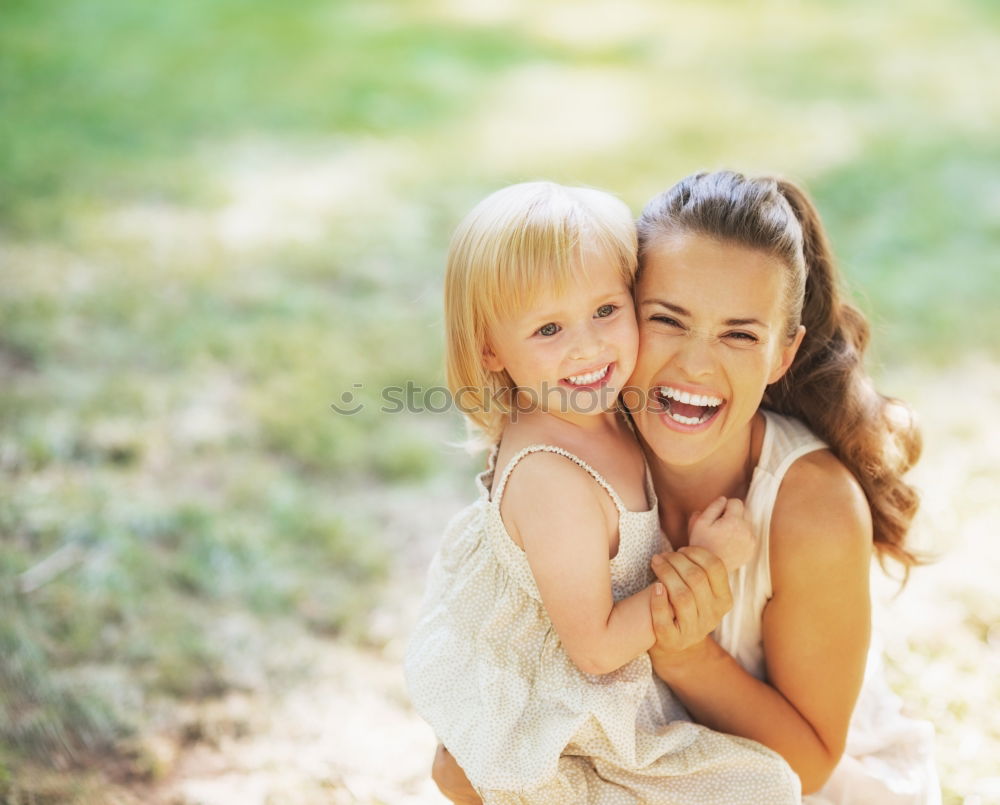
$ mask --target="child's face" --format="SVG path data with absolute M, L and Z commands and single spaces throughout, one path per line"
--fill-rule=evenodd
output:
M 602 413 L 613 408 L 618 394 L 632 373 L 636 361 L 638 336 L 632 295 L 616 264 L 603 253 L 585 250 L 583 265 L 576 278 L 562 293 L 543 292 L 531 308 L 490 328 L 490 342 L 483 355 L 486 368 L 494 372 L 506 370 L 518 388 L 519 404 L 523 410 L 540 407 L 552 414 L 569 419 Z

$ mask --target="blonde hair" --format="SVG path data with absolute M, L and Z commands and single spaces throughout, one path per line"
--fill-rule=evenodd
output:
M 482 200 L 460 223 L 450 242 L 445 281 L 445 323 L 448 385 L 456 403 L 480 434 L 479 444 L 494 444 L 499 438 L 514 404 L 514 384 L 506 371 L 490 372 L 483 364 L 491 324 L 526 310 L 543 291 L 562 292 L 583 264 L 583 250 L 593 247 L 616 262 L 629 290 L 633 287 L 637 263 L 637 236 L 630 209 L 618 198 L 597 189 L 563 186 L 550 182 L 528 182 L 505 187 Z

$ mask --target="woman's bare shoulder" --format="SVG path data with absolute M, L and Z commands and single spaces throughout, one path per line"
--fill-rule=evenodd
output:
M 792 464 L 781 484 L 772 516 L 770 540 L 773 570 L 780 575 L 785 568 L 800 573 L 810 567 L 829 570 L 845 564 L 854 565 L 860 561 L 869 562 L 872 549 L 872 531 L 871 514 L 867 499 L 858 481 L 842 462 L 830 450 L 818 450 L 806 454 Z

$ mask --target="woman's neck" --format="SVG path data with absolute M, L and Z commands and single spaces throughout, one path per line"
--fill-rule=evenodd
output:
M 759 412 L 747 425 L 741 437 L 731 440 L 726 446 L 697 464 L 685 466 L 669 466 L 660 461 L 647 449 L 650 468 L 658 498 L 661 524 L 675 549 L 688 543 L 687 522 L 692 513 L 700 511 L 719 496 L 734 497 L 745 500 L 753 473 L 759 458 L 765 425 L 763 417 Z

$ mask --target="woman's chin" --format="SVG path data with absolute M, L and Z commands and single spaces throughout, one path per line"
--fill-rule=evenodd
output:
M 677 467 L 696 464 L 711 452 L 709 441 L 714 441 L 713 436 L 721 422 L 718 410 L 706 421 L 698 423 L 680 422 L 665 411 L 647 410 L 635 417 L 636 425 L 644 441 L 657 459 L 667 465 Z

